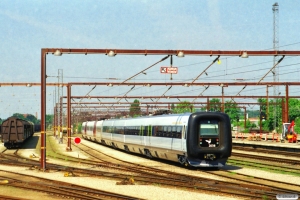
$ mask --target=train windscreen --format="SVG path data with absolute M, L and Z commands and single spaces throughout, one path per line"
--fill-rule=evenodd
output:
M 201 120 L 200 123 L 199 132 L 200 136 L 205 136 L 209 135 L 211 136 L 215 136 L 219 135 L 219 122 L 216 120 Z
M 219 126 L 219 121 L 217 120 L 201 120 L 199 124 L 199 146 L 202 147 L 218 147 L 219 145 L 219 135 L 220 131 Z

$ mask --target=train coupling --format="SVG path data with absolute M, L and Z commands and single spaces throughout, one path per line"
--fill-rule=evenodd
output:
M 212 160 L 216 159 L 216 155 L 214 154 L 205 154 L 204 157 L 204 159 L 211 160 Z

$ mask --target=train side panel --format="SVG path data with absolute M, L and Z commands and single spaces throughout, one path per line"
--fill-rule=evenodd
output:
M 188 120 L 189 114 L 184 114 L 172 116 L 172 115 L 149 117 L 126 119 L 109 120 L 103 121 L 103 130 L 101 138 L 102 142 L 115 148 L 124 149 L 124 150 L 147 155 L 151 157 L 155 157 L 162 158 L 174 161 L 178 161 L 178 154 L 182 154 L 186 149 L 184 133 Z
M 87 122 L 83 122 L 82 124 L 81 133 L 84 138 L 86 138 L 86 126 Z
M 92 139 L 94 136 L 94 130 L 96 121 L 88 121 L 86 124 L 86 129 L 85 127 L 86 131 L 85 129 L 86 135 L 86 137 L 89 137 L 87 138 Z
M 96 127 L 94 127 L 95 137 L 94 136 L 94 141 L 99 142 L 101 142 L 102 134 L 102 127 L 103 121 L 101 120 L 102 121 L 97 121 L 96 123 Z
M 231 154 L 232 145 L 232 141 L 229 116 L 225 114 L 217 112 L 201 112 L 197 113 L 190 113 L 136 118 L 107 120 L 99 122 L 90 122 L 90 127 L 94 126 L 95 134 L 85 139 L 94 140 L 113 147 L 127 151 L 142 154 L 150 157 L 155 157 L 167 160 L 178 162 L 184 165 L 188 165 L 196 167 L 220 167 L 224 166 L 228 158 Z

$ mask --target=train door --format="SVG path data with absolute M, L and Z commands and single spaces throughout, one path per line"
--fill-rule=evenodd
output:
M 97 141 L 101 141 L 103 128 L 102 129 L 103 125 L 103 121 L 101 120 L 102 121 L 97 121 L 96 126 L 96 138 L 99 140 Z
M 186 139 L 187 127 L 184 125 L 182 129 L 181 136 L 181 148 L 184 152 L 186 149 Z
M 140 128 L 139 135 L 141 139 L 140 138 L 141 145 L 146 145 L 146 146 L 150 144 L 150 136 L 149 138 L 150 134 L 149 129 L 151 126 L 140 126 Z
M 94 122 L 93 133 L 93 137 L 96 138 L 96 125 L 97 121 Z
M 143 126 L 142 131 L 143 136 L 144 140 L 144 145 L 149 146 L 150 146 L 151 129 L 151 128 L 150 124 L 149 126 Z
M 147 131 L 147 137 L 148 145 L 151 146 L 151 142 L 152 132 L 152 127 L 153 126 L 149 125 Z
M 143 132 L 144 128 L 145 127 L 141 126 L 139 128 L 139 133 L 141 145 L 145 145 L 145 140 L 143 134 L 144 136 Z
M 84 126 L 84 135 L 88 134 L 87 133 L 87 121 Z

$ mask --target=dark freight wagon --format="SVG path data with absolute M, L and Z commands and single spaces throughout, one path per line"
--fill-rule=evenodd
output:
M 3 122 L 1 126 L 1 140 L 4 144 L 5 147 L 9 148 L 14 147 L 18 147 L 27 139 L 33 135 L 34 131 L 34 124 L 31 122 L 15 117 L 11 117 L 3 121 Z

